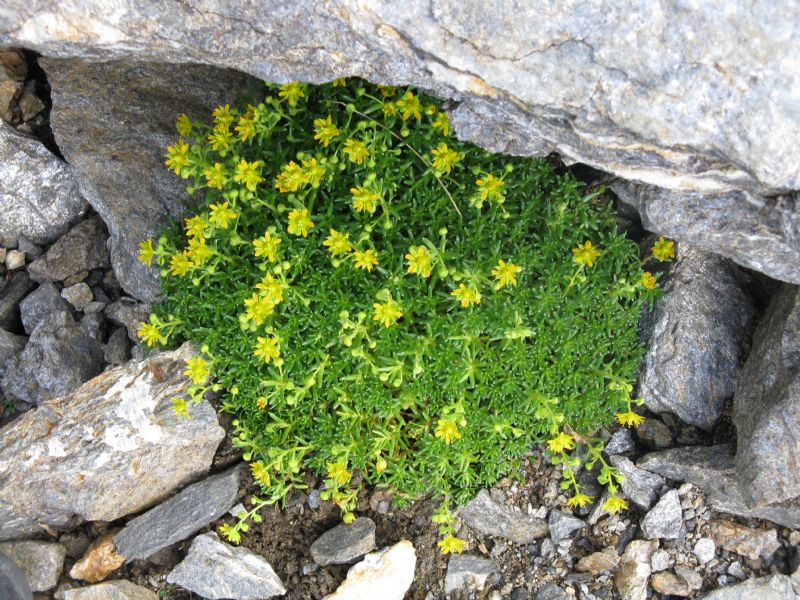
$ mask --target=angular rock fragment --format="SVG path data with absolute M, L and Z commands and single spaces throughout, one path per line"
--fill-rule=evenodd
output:
M 139 302 L 131 298 L 125 297 L 108 305 L 105 310 L 106 317 L 113 323 L 126 327 L 127 332 L 130 339 L 135 342 L 139 342 L 138 331 L 140 324 L 147 321 L 152 310 L 152 305 Z
M 95 583 L 104 580 L 114 571 L 124 564 L 124 558 L 117 550 L 113 542 L 113 537 L 118 530 L 113 529 L 94 541 L 87 549 L 81 559 L 74 564 L 69 574 L 73 579 Z
M 76 589 L 67 590 L 62 593 L 62 600 L 158 600 L 158 596 L 155 592 L 126 580 L 115 580 L 99 584 Z
M 25 297 L 20 304 L 20 313 L 24 331 L 30 335 L 41 322 L 52 320 L 56 313 L 63 312 L 72 315 L 73 311 L 57 289 L 52 283 L 46 282 Z
M 172 570 L 167 577 L 167 582 L 180 586 L 205 598 L 212 599 L 251 600 L 282 595 L 286 593 L 286 589 L 269 563 L 261 557 L 243 547 L 233 547 L 219 540 L 215 533 L 211 532 L 195 538 L 185 559 Z
M 449 558 L 445 582 L 445 594 L 451 594 L 460 590 L 468 592 L 482 591 L 488 577 L 499 570 L 490 559 L 478 555 L 462 554 L 454 554 Z
M 662 594 L 680 597 L 689 597 L 693 592 L 686 582 L 676 575 L 666 571 L 652 574 L 651 584 L 654 590 Z
M 22 352 L 27 341 L 26 337 L 14 335 L 0 328 L 0 380 L 2 378 L 6 368 L 6 364 L 13 358 Z
M 109 266 L 109 258 L 106 242 L 108 237 L 104 223 L 97 215 L 81 222 L 70 230 L 50 247 L 46 253 L 29 265 L 28 270 L 31 279 L 38 282 L 51 281 L 62 281 L 78 273 L 98 268 L 104 268 Z
M 324 533 L 312 543 L 310 550 L 311 556 L 315 563 L 321 566 L 332 564 L 345 564 L 369 552 L 375 548 L 375 524 L 371 519 L 364 517 L 359 517 L 349 525 L 342 523 Z
M 347 578 L 334 593 L 327 596 L 322 600 L 360 600 L 368 598 L 381 598 L 381 600 L 403 600 L 414 578 L 416 562 L 416 552 L 411 542 L 404 540 L 392 546 L 366 555 L 363 559 L 348 570 Z
M 475 498 L 458 512 L 468 526 L 482 534 L 499 537 L 521 544 L 526 544 L 548 535 L 549 529 L 547 522 L 520 512 L 515 511 L 508 507 L 497 503 L 492 499 L 487 490 L 479 490 Z
M 640 526 L 645 537 L 651 539 L 675 539 L 680 537 L 683 526 L 682 510 L 677 490 L 670 490 L 665 493 L 651 510 L 647 514 L 641 522 Z
M 642 510 L 649 510 L 657 498 L 657 494 L 664 482 L 663 478 L 650 472 L 636 467 L 629 458 L 617 456 L 610 456 L 610 462 L 624 477 L 621 487 L 624 495 Z
M 628 544 L 619 564 L 615 579 L 615 584 L 622 600 L 645 600 L 647 596 L 648 583 L 651 572 L 650 559 L 658 547 L 658 540 L 648 541 L 635 540 Z
M 559 510 L 552 510 L 548 519 L 548 524 L 550 536 L 554 544 L 558 544 L 561 541 L 568 538 L 576 531 L 586 527 L 586 523 L 580 519 Z
M 20 332 L 21 330 L 19 303 L 35 285 L 30 279 L 26 271 L 21 271 L 14 273 L 8 282 L 0 281 L 0 327 L 14 333 Z
M 709 523 L 708 534 L 716 545 L 724 549 L 747 557 L 753 560 L 770 557 L 780 546 L 776 529 L 753 529 L 728 520 L 719 519 Z
M 25 576 L 32 592 L 48 591 L 56 586 L 63 569 L 66 552 L 65 548 L 58 543 L 38 541 L 19 541 L 13 542 L 0 543 L 0 554 L 5 554 L 13 560 Z
M 576 564 L 575 568 L 577 572 L 588 572 L 593 575 L 597 575 L 603 572 L 615 570 L 620 561 L 620 557 L 616 550 L 612 545 L 600 551 L 581 558 Z

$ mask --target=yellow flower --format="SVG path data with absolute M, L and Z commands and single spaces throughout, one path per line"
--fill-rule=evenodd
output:
M 242 159 L 237 165 L 234 177 L 235 182 L 244 184 L 248 190 L 252 192 L 255 191 L 257 184 L 264 180 L 260 175 L 260 161 L 254 161 L 249 164 L 246 160 Z
M 286 99 L 289 106 L 295 106 L 300 98 L 305 96 L 304 92 L 299 82 L 295 81 L 288 84 L 280 86 L 279 97 Z
M 249 298 L 245 299 L 244 304 L 246 308 L 245 317 L 257 325 L 261 325 L 265 319 L 273 314 L 276 303 L 270 298 L 262 296 L 254 292 Z
M 184 375 L 192 380 L 193 383 L 197 385 L 205 383 L 209 375 L 209 372 L 207 363 L 202 357 L 195 356 L 186 361 L 187 368 Z
M 442 554 L 451 554 L 454 552 L 461 554 L 466 543 L 466 541 L 453 536 L 454 535 L 448 535 L 442 540 L 438 542 L 437 546 L 439 547 Z
M 450 131 L 450 127 L 449 118 L 447 114 L 443 112 L 439 112 L 436 117 L 432 124 L 435 129 L 440 130 L 443 135 L 448 136 Z
M 354 251 L 355 265 L 357 269 L 367 270 L 368 272 L 372 271 L 373 267 L 379 264 L 379 262 L 373 249 L 369 249 L 364 251 Z
M 332 228 L 330 230 L 330 234 L 323 243 L 323 245 L 329 248 L 329 251 L 333 257 L 352 251 L 352 246 L 349 240 L 349 234 L 339 232 Z
M 268 338 L 259 336 L 257 339 L 257 343 L 253 353 L 256 357 L 262 360 L 268 365 L 271 361 L 275 361 L 280 358 L 279 346 L 279 342 L 277 338 L 273 337 Z
M 435 170 L 441 173 L 450 173 L 453 167 L 459 160 L 458 154 L 444 143 L 440 143 L 438 147 L 432 150 L 433 159 L 432 163 Z
M 161 344 L 166 344 L 168 340 L 161 332 L 158 326 L 151 315 L 150 322 L 142 322 L 138 329 L 138 337 L 147 344 L 148 348 L 154 346 L 156 343 Z
M 255 117 L 252 111 L 248 111 L 245 115 L 241 116 L 235 129 L 238 133 L 241 141 L 246 141 L 251 138 L 254 138 L 256 134 L 255 127 Z
M 349 137 L 345 142 L 344 147 L 344 151 L 347 155 L 350 161 L 361 165 L 365 159 L 369 157 L 369 150 L 364 142 L 359 140 L 355 140 Z
M 340 135 L 340 131 L 332 121 L 332 117 L 328 115 L 327 120 L 319 118 L 314 120 L 315 132 L 314 139 L 320 140 L 326 148 L 332 140 Z
M 275 262 L 277 258 L 277 249 L 281 242 L 281 238 L 272 234 L 271 232 L 267 231 L 263 236 L 254 240 L 253 244 L 255 248 L 255 257 L 266 257 L 268 261 Z
M 275 187 L 282 192 L 295 192 L 307 182 L 305 171 L 294 161 L 290 161 L 289 163 L 283 166 L 281 172 L 276 178 L 276 182 Z
M 176 415 L 189 419 L 188 406 L 187 408 L 186 400 L 182 398 L 176 397 L 171 400 L 172 404 L 172 408 Z
M 572 249 L 573 257 L 574 262 L 580 265 L 586 265 L 589 267 L 593 267 L 595 260 L 600 256 L 600 252 L 593 246 L 592 242 L 587 240 L 583 245 L 579 245 Z
M 547 441 L 548 446 L 551 452 L 560 453 L 566 450 L 571 450 L 574 446 L 574 436 L 562 432 L 554 438 Z
M 450 295 L 461 301 L 459 305 L 463 308 L 467 308 L 480 303 L 481 297 L 480 293 L 476 290 L 461 283 L 457 289 L 452 291 Z
M 138 257 L 139 261 L 146 265 L 151 266 L 155 255 L 155 248 L 153 247 L 153 243 L 151 239 L 147 239 L 139 243 L 139 253 Z
M 328 475 L 328 478 L 333 480 L 338 486 L 346 486 L 351 479 L 352 473 L 346 469 L 346 460 L 333 463 L 326 463 Z
M 185 220 L 186 228 L 186 235 L 189 237 L 203 237 L 203 236 L 208 225 L 200 214 Z
M 663 236 L 660 236 L 656 243 L 653 246 L 652 251 L 652 255 L 660 261 L 666 261 L 675 258 L 674 242 L 670 240 L 666 240 Z
M 632 426 L 637 427 L 643 423 L 646 420 L 644 416 L 638 414 L 631 410 L 627 410 L 629 411 L 621 413 L 616 413 L 615 416 L 617 420 L 621 425 L 626 426 Z
M 204 237 L 201 236 L 190 239 L 187 250 L 185 250 L 185 254 L 192 262 L 195 266 L 199 266 L 212 256 L 213 252 L 207 245 Z
M 422 113 L 422 106 L 419 98 L 409 91 L 406 94 L 396 101 L 397 108 L 401 113 L 403 120 L 407 120 L 413 116 L 420 120 Z
M 288 216 L 288 231 L 290 234 L 307 237 L 308 233 L 314 226 L 314 225 L 310 218 L 309 211 L 305 208 L 300 209 L 293 209 Z
M 175 144 L 167 148 L 167 159 L 165 163 L 176 175 L 180 175 L 183 168 L 188 167 L 190 163 L 188 156 L 189 150 L 190 149 L 189 144 L 181 140 Z
M 397 114 L 397 110 L 396 105 L 392 102 L 384 102 L 382 110 L 385 116 L 389 117 L 393 117 Z
M 423 246 L 411 246 L 408 253 L 404 257 L 408 263 L 407 272 L 412 274 L 416 274 L 424 278 L 430 277 L 432 266 L 432 258 L 427 248 Z
M 503 191 L 504 181 L 491 174 L 487 174 L 485 177 L 477 179 L 476 184 L 478 188 L 478 194 L 481 201 L 489 199 L 502 203 L 504 199 Z
M 373 320 L 383 324 L 383 326 L 387 328 L 397 322 L 397 320 L 403 316 L 403 312 L 400 309 L 400 307 L 394 300 L 390 299 L 383 303 L 374 303 L 373 305 L 374 311 Z
M 439 419 L 437 423 L 437 427 L 434 434 L 436 438 L 441 438 L 446 445 L 450 445 L 453 441 L 462 437 L 458 429 L 455 419 Z
M 263 410 L 267 408 L 268 404 L 268 401 L 266 397 L 262 396 L 260 396 L 256 401 L 256 405 L 259 410 Z
M 623 498 L 616 496 L 610 496 L 603 505 L 602 509 L 612 514 L 615 514 L 623 510 L 629 509 L 627 503 Z
M 270 486 L 271 478 L 268 470 L 264 464 L 260 461 L 251 463 L 250 468 L 254 480 L 264 487 Z
M 506 286 L 518 284 L 516 276 L 522 271 L 522 267 L 510 262 L 507 263 L 503 260 L 499 260 L 497 265 L 492 270 L 492 275 L 496 282 L 495 289 L 501 289 Z
M 276 305 L 283 301 L 283 297 L 282 293 L 284 288 L 284 284 L 280 280 L 276 279 L 268 272 L 256 286 L 257 289 L 261 291 L 261 295 L 269 302 L 274 305 Z
M 345 87 L 346 85 L 346 79 L 342 77 L 343 78 L 338 78 L 334 79 L 331 83 L 332 87 Z
M 652 273 L 645 271 L 642 275 L 641 282 L 642 286 L 647 289 L 654 289 L 656 285 L 656 280 Z
M 171 257 L 170 264 L 170 271 L 172 275 L 183 277 L 194 265 L 186 253 L 176 253 Z
M 212 131 L 207 138 L 210 143 L 213 150 L 218 151 L 222 149 L 228 149 L 231 141 L 232 135 L 228 126 L 217 125 Z
M 221 163 L 215 163 L 214 167 L 207 168 L 203 170 L 203 174 L 206 178 L 208 187 L 221 190 L 225 182 L 225 175 Z
M 176 124 L 176 128 L 179 133 L 182 137 L 188 137 L 191 135 L 193 127 L 190 118 L 185 114 L 181 114 L 177 119 Z
M 325 167 L 315 158 L 308 160 L 303 160 L 302 163 L 306 182 L 311 184 L 312 186 L 317 187 L 320 185 L 322 177 L 325 175 L 326 171 Z
M 223 229 L 228 229 L 229 222 L 237 218 L 238 214 L 229 207 L 229 202 L 220 203 L 210 205 L 210 214 L 208 218 L 208 222 Z
M 353 207 L 358 212 L 367 212 L 372 215 L 375 211 L 377 206 L 377 203 L 380 198 L 378 194 L 366 187 L 355 187 L 350 189 L 353 199 Z
M 572 497 L 567 500 L 567 507 L 583 507 L 591 501 L 593 497 L 582 493 L 577 493 Z
M 212 113 L 216 126 L 229 127 L 233 122 L 234 118 L 230 112 L 230 105 L 226 104 L 224 107 L 222 106 L 217 107 Z

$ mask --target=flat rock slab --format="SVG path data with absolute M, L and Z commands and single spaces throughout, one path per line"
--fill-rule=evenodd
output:
M 315 563 L 321 566 L 332 564 L 346 564 L 369 552 L 375 548 L 375 524 L 371 519 L 364 517 L 359 517 L 349 525 L 342 523 L 324 533 L 314 541 L 310 548 L 311 556 Z
M 378 552 L 367 554 L 364 559 L 349 569 L 346 579 L 333 594 L 327 596 L 322 600 L 362 600 L 376 598 L 383 600 L 403 600 L 414 578 L 416 562 L 415 549 L 410 541 L 404 540 Z
M 66 553 L 66 549 L 58 543 L 37 541 L 21 541 L 0 543 L 0 554 L 4 554 L 13 560 L 25 576 L 32 592 L 42 592 L 47 591 L 55 587 L 63 570 Z
M 459 590 L 470 591 L 478 591 L 482 590 L 488 577 L 499 570 L 492 560 L 478 555 L 468 555 L 455 554 L 450 557 L 445 578 L 445 594 L 451 594 Z
M 286 590 L 269 563 L 261 557 L 245 548 L 231 546 L 221 541 L 215 533 L 211 532 L 195 538 L 185 559 L 172 570 L 167 577 L 167 582 L 177 585 L 210 600 L 224 599 L 239 600 L 257 600 L 285 594 Z
M 484 489 L 479 491 L 475 498 L 458 512 L 468 526 L 482 534 L 507 539 L 515 543 L 526 544 L 548 535 L 549 527 L 546 521 L 514 510 L 509 507 L 499 504 L 492 499 L 488 491 Z
M 240 478 L 242 467 L 238 465 L 223 472 L 191 485 L 159 505 L 130 521 L 113 539 L 118 552 L 128 560 L 143 559 L 168 546 L 187 538 L 224 514 L 237 502 Z
M 191 407 L 189 420 L 175 414 L 171 400 L 186 393 L 191 382 L 183 375 L 186 360 L 194 354 L 188 343 L 175 351 L 155 354 L 143 361 L 137 361 L 106 371 L 68 396 L 54 400 L 24 414 L 0 431 L 0 508 L 16 525 L 7 531 L 5 521 L 0 521 L 0 539 L 6 539 L 25 523 L 32 527 L 36 522 L 60 529 L 83 520 L 110 521 L 151 506 L 173 491 L 207 472 L 218 444 L 224 436 L 213 407 L 206 401 Z
M 63 600 L 158 600 L 158 596 L 155 592 L 126 580 L 114 580 L 94 585 L 76 589 L 67 590 L 62 593 Z

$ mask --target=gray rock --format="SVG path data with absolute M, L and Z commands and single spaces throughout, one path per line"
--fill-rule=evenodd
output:
M 674 568 L 674 570 L 677 576 L 686 583 L 690 590 L 700 590 L 703 584 L 703 578 L 698 572 L 686 566 L 679 565 Z
M 623 453 L 633 452 L 636 448 L 636 443 L 632 431 L 626 427 L 621 427 L 615 431 L 605 446 L 605 452 L 610 455 L 625 454 Z
M 663 287 L 665 293 L 656 303 L 652 332 L 648 343 L 640 390 L 647 406 L 651 411 L 673 413 L 687 423 L 709 430 L 713 427 L 736 388 L 735 384 L 744 350 L 743 345 L 755 317 L 754 302 L 746 290 L 747 278 L 728 260 L 682 244 Z
M 63 299 L 59 291 L 52 283 L 46 282 L 40 286 L 21 301 L 20 306 L 20 311 L 23 327 L 26 333 L 31 334 L 40 323 L 53 319 L 57 313 L 61 312 L 69 314 L 74 314 L 69 304 Z
M 5 263 L 6 268 L 10 271 L 19 269 L 25 266 L 26 262 L 26 257 L 24 252 L 17 250 L 10 250 L 6 252 Z
M 7 363 L 6 371 L 0 383 L 3 393 L 28 404 L 37 404 L 69 394 L 102 370 L 102 347 L 94 332 L 88 331 L 65 312 L 56 312 L 36 327 L 23 351 Z
M 800 286 L 783 285 L 774 296 L 754 336 L 752 351 L 742 369 L 736 389 L 733 418 L 737 431 L 737 445 L 736 464 L 740 489 L 747 505 L 755 507 L 791 500 L 800 496 L 800 466 L 797 461 L 800 454 Z
M 639 213 L 643 226 L 648 230 L 727 258 L 742 266 L 764 273 L 773 278 L 795 284 L 800 283 L 800 221 L 797 194 L 769 197 L 738 191 L 711 195 L 691 192 L 685 193 L 655 187 L 625 182 L 612 185 L 611 189 Z
M 191 418 L 187 420 L 174 412 L 171 400 L 186 393 L 190 383 L 184 375 L 185 362 L 193 353 L 189 345 L 174 351 L 154 354 L 144 361 L 108 370 L 71 394 L 23 414 L 0 431 L 0 514 L 0 540 L 15 536 L 23 526 L 33 527 L 37 523 L 62 530 L 80 520 L 111 521 L 153 505 L 173 491 L 207 472 L 218 444 L 224 436 L 213 407 L 205 401 L 189 408 Z
M 3 287 L 0 281 L 0 327 L 12 332 L 18 332 L 20 329 L 20 318 L 19 303 L 25 296 L 35 285 L 30 279 L 27 272 L 21 271 L 13 274 L 11 278 Z
M 162 549 L 187 538 L 227 512 L 237 501 L 241 470 L 241 464 L 189 486 L 176 495 L 143 514 L 131 520 L 113 539 L 118 552 L 128 561 L 147 558 Z
M 113 302 L 106 307 L 105 313 L 107 318 L 113 323 L 126 327 L 128 333 L 128 337 L 134 342 L 138 342 L 138 330 L 141 323 L 147 321 L 152 310 L 151 304 L 141 303 L 131 298 L 124 297 L 117 301 Z
M 23 572 L 19 568 L 14 561 L 4 555 L 0 554 L 0 598 L 6 598 L 9 600 L 32 600 L 32 594 L 28 583 Z
M 562 540 L 569 538 L 573 532 L 586 527 L 586 523 L 580 519 L 558 510 L 552 510 L 548 519 L 548 525 L 551 539 L 555 545 Z
M 485 489 L 479 491 L 475 498 L 458 512 L 469 527 L 481 534 L 503 538 L 519 544 L 527 544 L 548 535 L 549 529 L 546 521 L 513 510 L 509 507 L 496 503 Z
M 619 456 L 610 456 L 610 462 L 625 477 L 621 485 L 624 495 L 642 510 L 649 510 L 657 498 L 658 492 L 664 483 L 664 479 L 660 476 L 638 468 L 627 458 Z
M 90 287 L 85 283 L 81 282 L 64 288 L 61 293 L 61 296 L 75 308 L 82 311 L 88 304 L 92 302 L 93 297 Z
M 716 546 L 713 540 L 706 537 L 702 537 L 694 544 L 693 552 L 700 564 L 705 564 L 711 561 L 715 556 L 716 550 Z
M 115 580 L 76 589 L 67 590 L 62 593 L 62 600 L 158 600 L 158 596 L 155 592 L 126 580 Z
M 776 529 L 754 529 L 728 520 L 718 519 L 709 523 L 708 534 L 715 544 L 726 550 L 745 556 L 753 560 L 770 557 L 780 546 Z
M 129 346 L 130 344 L 126 328 L 119 327 L 114 329 L 103 349 L 105 362 L 115 365 L 124 364 L 130 357 Z
M 564 590 L 552 583 L 548 583 L 538 590 L 535 596 L 535 600 L 571 600 L 571 596 Z
M 445 594 L 451 594 L 459 590 L 468 591 L 478 591 L 482 590 L 488 577 L 499 570 L 490 559 L 475 555 L 454 554 L 449 558 L 445 580 Z
M 13 358 L 22 352 L 27 341 L 27 338 L 9 333 L 3 329 L 0 329 L 0 379 L 2 379 L 6 369 L 6 364 Z
M 41 58 L 40 63 L 46 72 L 52 88 L 53 105 L 51 124 L 60 149 L 74 170 L 83 195 L 103 218 L 111 234 L 111 259 L 117 278 L 128 294 L 142 300 L 153 301 L 160 290 L 157 269 L 147 267 L 138 261 L 138 243 L 155 235 L 166 225 L 167 217 L 178 217 L 187 206 L 186 182 L 168 171 L 164 164 L 165 149 L 176 140 L 175 117 L 184 112 L 193 119 L 208 118 L 214 108 L 245 94 L 249 85 L 256 90 L 261 84 L 240 73 L 187 64 L 178 69 L 165 64 L 122 61 L 95 63 Z
M 660 499 L 653 508 L 649 511 L 640 524 L 644 536 L 649 539 L 677 539 L 680 535 L 683 525 L 682 511 L 679 496 L 677 490 L 668 490 Z
M 655 572 L 663 571 L 669 568 L 670 562 L 670 557 L 669 553 L 665 550 L 659 549 L 652 555 L 650 563 L 652 571 Z
M 648 454 L 638 461 L 637 466 L 673 480 L 692 483 L 703 489 L 708 495 L 706 500 L 708 505 L 716 511 L 747 517 L 762 518 L 792 528 L 800 528 L 800 503 L 790 503 L 754 508 L 748 507 L 739 488 L 733 448 L 732 444 L 721 444 L 716 446 L 679 448 Z
M 622 600 L 645 600 L 647 596 L 648 582 L 651 571 L 650 561 L 653 554 L 658 548 L 658 540 L 646 541 L 634 540 L 627 545 L 615 576 L 615 585 Z
M 28 259 L 38 258 L 43 252 L 42 248 L 24 236 L 20 236 L 17 240 L 18 249 L 24 253 Z
M 313 542 L 310 549 L 311 556 L 315 563 L 321 566 L 332 564 L 345 564 L 375 549 L 375 524 L 371 519 L 364 517 L 359 517 L 349 525 L 342 523 L 324 533 Z
M 179 586 L 208 599 L 256 600 L 285 594 L 286 590 L 270 564 L 260 556 L 242 547 L 233 547 L 221 542 L 215 533 L 211 532 L 195 538 L 185 559 L 174 568 L 167 576 L 167 582 Z
M 62 281 L 78 273 L 98 268 L 105 268 L 109 266 L 108 251 L 106 247 L 107 233 L 102 220 L 95 216 L 81 222 L 56 241 L 42 257 L 38 258 L 28 266 L 28 271 L 32 280 L 40 282 L 49 281 Z
M 791 577 L 784 575 L 777 574 L 750 580 L 715 590 L 701 597 L 699 600 L 800 600 L 800 585 Z
M 64 547 L 57 543 L 36 541 L 18 541 L 12 542 L 0 543 L 0 553 L 6 555 L 13 560 L 25 576 L 32 592 L 41 592 L 49 590 L 55 587 L 63 570 L 66 551 Z
M 635 431 L 638 441 L 645 447 L 649 449 L 662 449 L 672 447 L 673 443 L 673 435 L 671 429 L 660 420 L 655 418 L 647 418 L 642 424 L 637 427 Z
M 87 204 L 79 192 L 71 167 L 53 154 L 38 140 L 18 132 L 4 122 L 0 122 L 0 239 L 12 244 L 23 236 L 39 244 L 49 243 L 64 233 L 86 210 Z

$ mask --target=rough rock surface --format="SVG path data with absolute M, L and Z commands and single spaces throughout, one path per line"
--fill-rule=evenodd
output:
M 521 544 L 527 544 L 548 535 L 549 529 L 547 522 L 541 519 L 517 512 L 508 507 L 495 502 L 487 490 L 480 490 L 474 499 L 458 512 L 468 526 L 481 534 L 499 537 Z
M 800 198 L 797 193 L 767 198 L 737 191 L 712 195 L 691 192 L 686 193 L 628 182 L 614 183 L 611 188 L 623 202 L 634 208 L 640 216 L 643 226 L 648 230 L 696 247 L 704 251 L 720 255 L 748 268 L 764 273 L 775 279 L 792 283 L 800 283 Z
M 87 203 L 80 194 L 70 166 L 50 152 L 40 141 L 19 133 L 0 120 L 0 241 L 7 246 L 15 246 L 19 238 L 23 236 L 38 244 L 48 243 L 62 234 L 77 220 L 87 207 Z
M 153 301 L 160 290 L 157 269 L 147 267 L 138 261 L 138 243 L 156 234 L 166 223 L 167 216 L 179 216 L 187 205 L 186 182 L 168 171 L 164 164 L 165 149 L 176 140 L 175 119 L 182 112 L 194 119 L 208 119 L 213 108 L 243 95 L 250 84 L 256 91 L 259 84 L 240 73 L 199 66 L 183 65 L 179 68 L 165 64 L 119 61 L 88 63 L 82 61 L 40 59 L 52 88 L 53 104 L 51 123 L 59 147 L 74 170 L 83 194 L 107 224 L 112 239 L 111 258 L 114 270 L 121 285 L 129 294 L 142 300 Z
M 284 3 L 276 0 L 260 0 L 246 5 L 228 0 L 152 6 L 119 4 L 111 11 L 103 0 L 70 3 L 11 0 L 0 18 L 0 46 L 30 47 L 46 56 L 80 56 L 96 60 L 122 56 L 139 56 L 161 62 L 204 63 L 236 68 L 266 80 L 328 81 L 338 76 L 357 75 L 377 82 L 413 84 L 462 102 L 452 119 L 462 137 L 480 140 L 492 149 L 540 155 L 556 150 L 570 158 L 630 178 L 668 187 L 712 191 L 741 187 L 769 193 L 800 188 L 800 126 L 795 91 L 799 77 L 796 60 L 800 35 L 800 5 L 784 1 L 779 20 L 772 5 L 757 6 L 738 0 L 719 12 L 706 3 L 691 7 L 640 2 L 623 6 L 610 0 L 594 0 L 575 7 L 555 2 L 534 5 L 504 4 L 487 11 L 482 1 L 407 2 L 402 11 L 391 0 Z M 51 80 L 55 105 L 59 103 L 61 79 Z M 171 70 L 174 79 L 187 68 Z M 42 61 L 49 75 L 54 64 Z
M 66 552 L 65 548 L 58 543 L 33 541 L 12 542 L 0 543 L 0 553 L 5 554 L 13 560 L 25 576 L 33 593 L 50 590 L 56 586 L 63 569 Z
M 324 533 L 311 544 L 310 553 L 314 562 L 321 566 L 332 564 L 345 564 L 369 552 L 375 548 L 375 524 L 371 519 L 364 517 L 359 517 L 349 525 L 342 523 Z
M 670 490 L 662 496 L 653 508 L 649 511 L 640 524 L 643 535 L 649 539 L 674 539 L 679 538 L 683 527 L 683 517 L 679 495 L 676 490 Z
M 20 323 L 20 318 L 19 303 L 25 296 L 35 285 L 30 279 L 25 271 L 15 273 L 7 282 L 0 281 L 0 327 L 12 332 L 16 333 L 21 330 Z
M 0 381 L 5 373 L 6 364 L 13 358 L 22 352 L 27 341 L 25 337 L 12 334 L 0 328 Z
M 113 537 L 118 530 L 113 528 L 93 542 L 86 550 L 82 557 L 74 564 L 69 573 L 73 579 L 94 583 L 105 580 L 109 574 L 124 564 L 125 558 L 118 553 L 113 541 Z
M 709 523 L 709 535 L 716 544 L 724 549 L 747 557 L 753 560 L 770 557 L 780 546 L 776 529 L 754 529 L 728 520 L 720 519 Z
M 560 510 L 552 510 L 548 519 L 548 525 L 551 539 L 555 545 L 563 540 L 568 538 L 576 531 L 586 527 L 586 523 L 582 520 Z
M 459 590 L 471 591 L 470 590 L 478 591 L 482 590 L 488 577 L 497 571 L 495 564 L 489 559 L 478 555 L 462 554 L 454 554 L 449 558 L 445 580 L 445 594 L 451 594 Z
M 96 216 L 81 222 L 70 230 L 50 247 L 45 255 L 35 260 L 28 268 L 29 275 L 35 281 L 62 281 L 81 272 L 109 266 L 108 251 L 106 247 L 107 234 L 103 221 Z
M 113 323 L 124 326 L 127 330 L 128 336 L 134 342 L 138 342 L 138 330 L 141 323 L 147 321 L 152 308 L 150 304 L 142 303 L 136 301 L 131 298 L 121 298 L 120 300 L 113 302 L 106 307 L 105 312 L 106 317 Z
M 800 585 L 795 578 L 784 575 L 776 574 L 751 580 L 715 590 L 704 596 L 699 600 L 800 600 Z
M 620 561 L 620 557 L 614 546 L 609 546 L 601 551 L 590 554 L 579 559 L 575 566 L 576 572 L 587 572 L 596 575 L 605 571 L 610 571 L 615 569 Z
M 20 315 L 24 330 L 27 334 L 31 334 L 40 323 L 50 320 L 59 312 L 72 313 L 69 305 L 61 296 L 60 292 L 52 283 L 46 282 L 25 297 L 20 304 Z
M 172 544 L 185 539 L 224 514 L 236 503 L 238 495 L 241 467 L 236 466 L 226 471 L 189 486 L 173 497 L 130 521 L 114 538 L 114 543 L 120 553 L 126 560 L 143 559 Z
M 671 266 L 662 298 L 657 301 L 641 379 L 640 393 L 651 411 L 674 413 L 685 422 L 710 431 L 723 411 L 726 401 L 734 395 L 739 367 L 744 350 L 743 344 L 756 315 L 753 301 L 745 289 L 746 277 L 728 260 L 681 244 L 678 250 L 678 258 Z
M 64 591 L 62 595 L 63 600 L 159 600 L 155 592 L 126 580 L 115 580 L 95 585 L 74 589 Z
M 224 432 L 218 424 L 214 409 L 206 402 L 191 407 L 189 420 L 174 414 L 171 399 L 184 393 L 190 384 L 183 374 L 186 359 L 192 356 L 191 346 L 185 345 L 179 349 L 106 371 L 67 397 L 52 401 L 24 414 L 0 431 L 0 518 L 0 540 L 16 533 L 6 520 L 16 524 L 40 522 L 55 528 L 65 527 L 77 519 L 110 521 L 147 507 L 162 499 L 172 491 L 206 472 Z
M 261 557 L 245 548 L 231 546 L 219 540 L 215 533 L 211 532 L 195 538 L 185 559 L 172 570 L 167 577 L 167 582 L 178 585 L 205 598 L 213 599 L 253 600 L 286 594 L 286 590 L 269 563 Z
M 658 547 L 658 540 L 648 541 L 635 540 L 628 544 L 620 562 L 615 578 L 615 584 L 622 600 L 644 600 L 647 596 L 648 582 L 651 572 L 650 561 L 651 557 Z
M 31 597 L 31 592 L 30 587 L 24 574 L 19 568 L 16 563 L 6 556 L 0 554 L 0 598 L 21 598 L 26 599 Z
M 793 528 L 800 528 L 800 505 L 793 503 L 752 508 L 747 505 L 739 488 L 733 448 L 732 444 L 722 444 L 714 446 L 677 448 L 653 453 L 644 456 L 637 463 L 638 467 L 677 481 L 693 483 L 707 492 L 707 503 L 717 511 L 746 517 L 762 518 Z
M 784 285 L 773 297 L 765 315 L 754 336 L 753 348 L 741 371 L 734 400 L 734 421 L 737 431 L 737 449 L 736 462 L 739 484 L 745 500 L 750 506 L 760 506 L 790 500 L 800 496 L 800 286 Z
M 657 475 L 636 467 L 630 459 L 619 456 L 610 456 L 610 462 L 624 477 L 621 487 L 624 495 L 642 510 L 649 510 L 656 501 L 658 492 L 664 482 L 663 478 Z
M 404 540 L 378 552 L 367 554 L 364 559 L 349 569 L 346 579 L 333 594 L 327 596 L 322 600 L 359 600 L 379 597 L 383 600 L 402 600 L 414 579 L 416 563 L 416 552 L 411 542 Z

